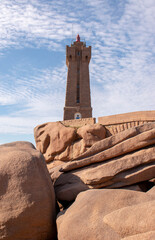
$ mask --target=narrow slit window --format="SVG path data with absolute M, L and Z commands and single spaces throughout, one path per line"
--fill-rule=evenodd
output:
M 79 103 L 80 103 L 80 87 L 78 83 L 77 86 L 77 97 L 76 102 Z
M 77 90 L 76 97 L 76 103 L 80 103 L 80 70 L 78 67 L 77 72 L 77 89 L 76 92 Z

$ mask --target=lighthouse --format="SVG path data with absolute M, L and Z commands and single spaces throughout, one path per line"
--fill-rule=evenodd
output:
M 90 93 L 90 87 L 89 68 L 89 64 L 91 57 L 91 46 L 87 47 L 85 42 L 81 41 L 80 38 L 79 34 L 78 34 L 75 41 L 70 45 L 72 46 L 66 46 L 66 64 L 68 68 L 67 78 L 66 95 L 64 111 L 64 120 L 76 119 L 87 118 L 91 118 L 92 116 L 91 98 Z

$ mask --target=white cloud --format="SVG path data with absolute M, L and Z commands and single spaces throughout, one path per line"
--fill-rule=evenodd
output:
M 66 81 L 65 83 L 66 75 L 66 66 L 63 64 L 61 68 L 38 70 L 38 74 L 30 76 L 32 78 L 27 77 L 18 79 L 15 72 L 13 76 L 7 76 L 7 78 L 0 88 L 0 104 L 5 106 L 12 105 L 12 109 L 10 106 L 9 115 L 4 112 L 0 117 L 0 133 L 20 133 L 29 134 L 33 132 L 33 128 L 38 124 L 45 122 L 63 120 L 63 111 L 65 95 L 65 89 Z M 10 87 L 10 78 L 14 84 Z
M 66 72 L 67 70 L 65 64 L 63 64 L 62 67 L 51 69 L 50 68 L 41 70 L 39 69 L 31 69 L 32 71 L 30 72 L 31 76 L 28 74 L 29 68 L 27 71 L 23 70 L 23 76 L 25 73 L 25 76 L 21 77 L 18 76 L 18 71 L 15 71 L 9 75 L 0 76 L 1 80 L 0 93 L 0 103 L 1 105 L 16 104 L 25 102 L 26 103 L 33 102 L 33 100 L 36 100 L 44 98 L 44 96 L 49 96 L 47 97 L 53 96 L 58 92 L 64 92 L 66 81 L 65 82 L 66 76 Z M 12 83 L 10 86 L 10 82 Z
M 0 15 L 0 49 L 11 46 L 21 47 L 27 44 L 35 44 L 39 46 L 40 43 L 46 44 L 50 46 L 50 44 L 54 45 L 58 45 L 57 41 L 60 41 L 65 38 L 68 33 L 67 28 L 68 30 L 67 16 L 57 13 L 57 9 L 54 8 L 54 2 L 51 4 L 46 4 L 39 1 L 15 1 L 5 0 L 1 2 Z M 62 35 L 63 29 L 64 31 Z
M 94 112 L 95 116 L 114 114 L 123 112 L 143 110 L 153 110 L 155 105 L 155 71 L 154 60 L 155 56 L 154 33 L 154 21 L 155 15 L 153 14 L 155 6 L 154 1 L 137 1 L 129 1 L 125 6 L 124 10 L 117 22 L 113 22 L 111 18 L 108 18 L 108 27 L 102 25 L 107 21 L 103 17 L 96 29 L 96 36 L 99 36 L 97 42 L 93 39 L 95 47 L 93 51 L 93 58 L 91 63 L 92 95 L 92 101 L 94 105 Z M 98 87 L 94 85 L 96 81 Z M 102 4 L 98 0 L 97 3 Z

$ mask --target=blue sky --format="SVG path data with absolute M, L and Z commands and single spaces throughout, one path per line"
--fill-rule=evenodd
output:
M 65 93 L 67 73 L 67 69 L 65 61 L 66 46 L 71 44 L 72 38 L 76 38 L 77 32 L 85 40 L 87 44 L 92 46 L 92 56 L 90 68 L 91 93 L 93 112 L 93 116 L 96 117 L 128 112 L 155 109 L 155 0 L 118 0 L 61 0 L 57 1 L 49 0 L 0 0 L 0 144 L 14 141 L 25 140 L 34 143 L 33 132 L 33 128 L 39 124 L 47 122 L 57 121 L 63 119 L 63 110 L 65 99 Z

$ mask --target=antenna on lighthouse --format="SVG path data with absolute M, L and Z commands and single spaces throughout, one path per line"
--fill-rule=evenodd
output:
M 73 38 L 73 22 L 72 24 L 72 38 L 71 42 L 72 44 L 74 39 Z

